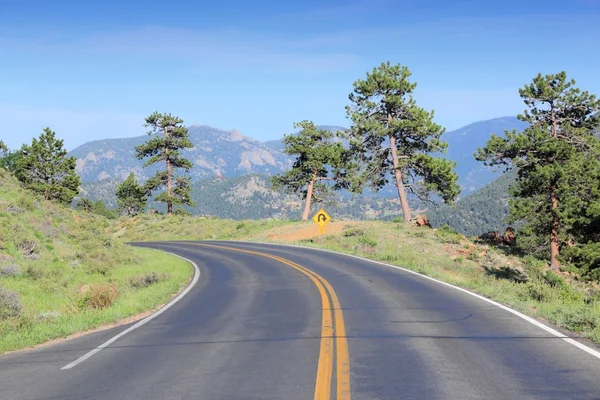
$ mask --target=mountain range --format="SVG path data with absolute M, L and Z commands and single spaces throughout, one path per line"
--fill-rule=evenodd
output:
M 283 153 L 283 140 L 275 140 L 263 142 L 244 136 L 237 130 L 227 131 L 202 125 L 191 125 L 189 129 L 190 139 L 195 148 L 182 151 L 183 155 L 191 160 L 194 166 L 189 174 L 193 180 L 215 177 L 235 177 L 248 174 L 273 175 L 285 171 L 291 166 L 294 159 Z M 120 139 L 108 139 L 89 142 L 71 151 L 69 155 L 77 158 L 77 171 L 85 184 L 110 179 L 123 180 L 132 172 L 142 181 L 154 175 L 156 167 L 152 166 L 144 168 L 144 161 L 136 159 L 134 147 L 146 141 L 148 136 Z M 442 138 L 449 143 L 446 157 L 458 163 L 456 170 L 459 176 L 459 183 L 463 190 L 463 196 L 471 193 L 498 177 L 500 173 L 485 167 L 474 159 L 473 154 L 478 148 L 484 146 L 492 133 L 502 134 L 504 130 L 523 129 L 526 124 L 513 117 L 505 117 L 474 123 L 453 131 L 445 133 Z M 344 130 L 341 126 L 321 126 L 322 128 L 332 130 Z
M 189 129 L 190 139 L 195 147 L 182 153 L 195 164 L 190 172 L 193 182 L 193 197 L 197 207 L 187 209 L 195 214 L 205 214 L 237 219 L 256 218 L 294 218 L 299 211 L 302 200 L 298 195 L 272 190 L 268 177 L 289 169 L 294 159 L 283 153 L 284 145 L 282 139 L 263 142 L 244 136 L 238 130 L 227 131 L 201 125 L 191 125 Z M 431 221 L 436 225 L 447 223 L 466 234 L 475 234 L 482 230 L 501 229 L 502 219 L 506 212 L 506 195 L 494 203 L 494 212 L 486 211 L 484 204 L 490 197 L 490 192 L 498 196 L 498 190 L 505 191 L 507 179 L 496 180 L 502 172 L 485 167 L 472 156 L 477 149 L 484 146 L 492 133 L 501 134 L 506 130 L 522 130 L 526 124 L 513 117 L 503 117 L 490 120 L 476 122 L 456 130 L 444 133 L 443 138 L 448 144 L 448 152 L 443 156 L 457 162 L 456 170 L 462 190 L 461 198 L 453 210 L 446 206 L 430 209 Z M 96 200 L 102 200 L 112 207 L 116 206 L 115 190 L 117 185 L 132 172 L 142 181 L 153 175 L 159 166 L 143 167 L 143 161 L 136 159 L 134 147 L 148 140 L 148 135 L 124 139 L 108 139 L 86 143 L 69 153 L 77 159 L 77 170 L 83 181 L 81 196 Z M 328 206 L 337 217 L 345 219 L 360 218 L 388 219 L 398 214 L 399 207 L 395 198 L 395 187 L 391 184 L 375 195 L 368 192 L 361 196 L 341 196 Z M 467 225 L 467 215 L 474 210 L 482 215 L 477 220 L 487 222 L 480 226 Z M 414 210 L 425 211 L 427 207 L 415 199 L 411 199 Z M 320 128 L 336 131 L 346 129 L 342 127 L 325 125 Z M 148 206 L 161 210 L 162 205 L 152 203 Z

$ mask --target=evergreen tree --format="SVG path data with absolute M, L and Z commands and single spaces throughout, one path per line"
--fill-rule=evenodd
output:
M 324 129 L 319 129 L 312 121 L 304 121 L 294 124 L 294 129 L 302 128 L 296 135 L 285 135 L 283 141 L 285 145 L 285 153 L 296 157 L 292 169 L 271 179 L 272 184 L 275 190 L 281 187 L 289 188 L 294 192 L 302 192 L 305 203 L 302 219 L 304 221 L 308 220 L 311 206 L 313 199 L 318 201 L 322 199 L 322 195 L 328 193 L 330 186 L 323 182 L 334 180 L 328 167 L 339 168 L 343 149 L 341 143 L 333 143 L 334 133 Z
M 156 135 L 147 142 L 135 148 L 137 158 L 142 159 L 150 157 L 144 166 L 149 166 L 159 162 L 165 162 L 166 171 L 157 171 L 156 175 L 147 181 L 146 188 L 149 193 L 166 186 L 166 190 L 156 197 L 155 201 L 167 203 L 168 215 L 173 214 L 173 205 L 193 205 L 190 195 L 190 187 L 189 178 L 183 177 L 175 177 L 174 170 L 179 168 L 188 171 L 192 168 L 192 163 L 187 159 L 181 156 L 180 150 L 194 147 L 188 137 L 188 129 L 182 125 L 183 120 L 170 114 L 161 114 L 156 112 L 146 118 L 144 126 L 150 128 L 149 135 Z
M 1 140 L 0 141 L 0 153 L 8 153 L 9 151 L 9 150 L 5 143 Z
M 120 212 L 128 216 L 133 216 L 139 214 L 146 206 L 146 201 L 147 201 L 145 188 L 137 182 L 133 173 L 131 173 L 127 179 L 118 185 L 116 192 L 118 208 Z
M 456 164 L 442 158 L 435 158 L 429 153 L 444 152 L 448 145 L 439 139 L 445 130 L 433 122 L 433 114 L 417 106 L 412 96 L 416 84 L 409 81 L 411 74 L 407 67 L 399 65 L 392 65 L 388 62 L 382 64 L 367 75 L 366 80 L 359 80 L 354 83 L 354 90 L 349 97 L 351 105 L 346 107 L 348 116 L 353 124 L 349 131 L 350 147 L 349 157 L 346 161 L 347 170 L 339 176 L 340 183 L 354 192 L 362 192 L 364 185 L 368 183 L 377 191 L 387 184 L 390 175 L 394 177 L 405 223 L 411 219 L 411 210 L 407 198 L 407 190 L 422 199 L 427 199 L 431 192 L 437 193 L 447 202 L 454 202 L 460 191 L 457 181 L 458 177 L 453 171 Z
M 63 140 L 56 139 L 56 133 L 46 127 L 38 139 L 33 138 L 31 146 L 23 145 L 15 161 L 14 172 L 16 176 L 26 187 L 43 195 L 45 199 L 58 201 L 69 204 L 77 194 L 81 182 L 75 171 L 76 163 L 75 157 L 67 157 L 67 152 L 63 147 Z
M 593 215 L 576 216 L 583 208 L 593 213 L 594 207 L 600 207 L 598 195 L 598 181 L 592 178 L 598 174 L 600 147 L 593 133 L 600 125 L 600 103 L 595 96 L 574 87 L 576 81 L 568 80 L 565 71 L 554 75 L 536 76 L 531 83 L 518 91 L 528 109 L 517 118 L 532 124 L 520 134 L 515 131 L 505 133 L 506 137 L 492 136 L 485 148 L 477 150 L 476 158 L 488 165 L 505 165 L 509 169 L 515 166 L 518 170 L 518 181 L 511 189 L 510 214 L 509 221 L 524 221 L 521 243 L 526 243 L 532 250 L 544 244 L 549 248 L 551 268 L 558 271 L 561 246 L 574 241 L 590 223 Z
M 80 210 L 85 212 L 90 213 L 92 212 L 94 208 L 94 204 L 93 203 L 90 199 L 86 198 L 81 198 L 77 203 L 76 207 Z

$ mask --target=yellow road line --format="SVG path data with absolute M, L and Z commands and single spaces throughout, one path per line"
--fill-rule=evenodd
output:
M 266 253 L 217 245 L 189 243 L 198 246 L 209 247 L 222 249 L 261 256 L 275 260 L 294 268 L 311 279 L 320 292 L 323 310 L 321 339 L 314 400 L 329 400 L 331 396 L 331 384 L 334 352 L 333 333 L 333 316 L 331 311 L 333 308 L 335 317 L 336 349 L 336 372 L 337 382 L 336 386 L 337 400 L 351 400 L 350 383 L 350 367 L 349 352 L 343 315 L 338 297 L 330 283 L 317 273 L 301 265 L 286 259 Z M 333 306 L 329 302 L 330 295 Z

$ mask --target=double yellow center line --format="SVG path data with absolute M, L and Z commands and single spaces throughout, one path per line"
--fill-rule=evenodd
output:
M 198 246 L 214 248 L 261 256 L 278 261 L 295 269 L 310 278 L 317 288 L 321 296 L 322 304 L 322 324 L 320 348 L 314 397 L 315 400 L 330 400 L 334 361 L 335 358 L 336 386 L 337 400 L 351 400 L 350 385 L 350 364 L 349 353 L 343 314 L 338 296 L 328 281 L 318 274 L 301 265 L 284 258 L 261 252 L 216 245 L 194 243 L 190 243 Z

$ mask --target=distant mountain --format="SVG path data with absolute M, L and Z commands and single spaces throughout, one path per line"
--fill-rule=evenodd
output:
M 269 177 L 265 175 L 252 174 L 237 177 L 225 178 L 204 178 L 192 183 L 192 198 L 196 206 L 187 210 L 196 215 L 213 215 L 221 218 L 246 219 L 276 218 L 280 219 L 299 218 L 304 203 L 300 195 L 287 193 L 281 190 L 275 191 L 269 181 Z M 337 219 L 389 219 L 398 214 L 400 209 L 398 201 L 394 198 L 388 199 L 377 198 L 370 196 L 337 196 L 325 205 L 329 213 Z M 107 179 L 100 182 L 85 183 L 82 188 L 81 195 L 94 201 L 102 200 L 111 208 L 116 208 L 116 201 L 115 192 L 118 181 L 113 179 Z M 150 202 L 147 208 L 154 208 L 161 212 L 165 211 L 164 205 Z M 314 213 L 323 204 L 313 204 Z M 417 210 L 419 205 L 415 204 Z
M 470 236 L 478 236 L 486 232 L 495 231 L 504 232 L 508 225 L 505 220 L 508 215 L 509 186 L 515 183 L 517 178 L 517 171 L 510 171 L 466 197 L 461 199 L 453 206 L 443 205 L 428 212 L 429 220 L 433 227 L 438 227 L 445 224 L 449 225 L 458 232 Z
M 501 169 L 496 170 L 486 166 L 474 159 L 474 154 L 478 148 L 484 147 L 489 139 L 492 133 L 502 136 L 506 130 L 513 130 L 522 131 L 528 124 L 519 120 L 515 117 L 503 117 L 489 120 L 476 122 L 459 129 L 445 133 L 442 137 L 448 144 L 448 151 L 444 156 L 449 159 L 457 162 L 458 164 L 455 170 L 459 176 L 459 184 L 462 189 L 461 197 L 471 194 L 488 183 L 499 177 L 502 173 Z
M 236 130 L 227 131 L 200 125 L 194 125 L 189 128 L 190 139 L 195 148 L 183 151 L 183 155 L 193 161 L 194 167 L 189 174 L 194 180 L 207 177 L 224 176 L 232 177 L 252 173 L 257 173 L 270 175 L 279 173 L 289 168 L 292 162 L 291 158 L 261 142 L 244 136 Z M 77 158 L 77 171 L 84 183 L 110 179 L 124 180 L 132 171 L 140 180 L 145 180 L 154 174 L 158 166 L 143 167 L 144 161 L 136 160 L 134 147 L 148 140 L 148 136 L 120 139 L 109 139 L 85 143 L 68 154 Z

